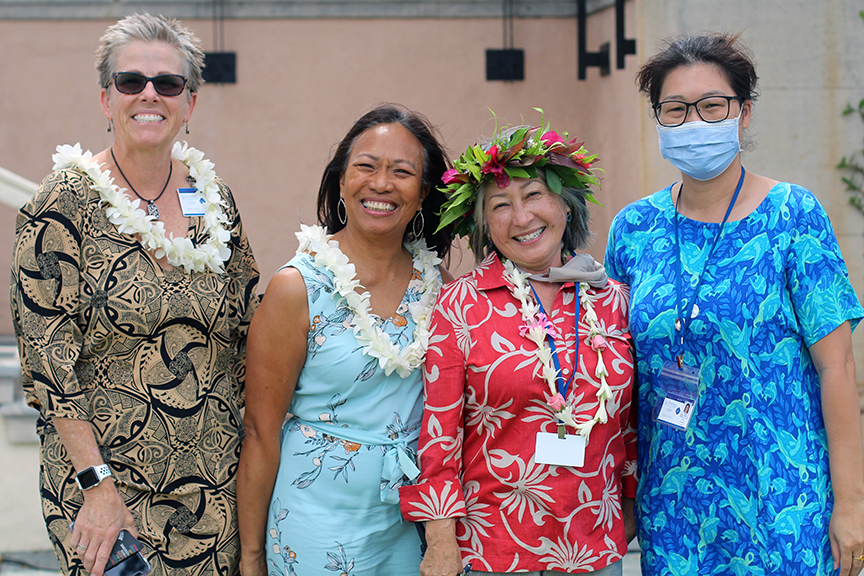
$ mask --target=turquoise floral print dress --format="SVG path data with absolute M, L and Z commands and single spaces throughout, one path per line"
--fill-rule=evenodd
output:
M 420 560 L 420 541 L 414 525 L 401 519 L 397 489 L 408 481 L 402 468 L 413 468 L 422 414 L 422 371 L 418 369 L 404 379 L 395 372 L 387 377 L 375 358 L 365 355 L 351 329 L 352 312 L 334 290 L 332 273 L 315 266 L 310 255 L 298 254 L 287 265 L 300 271 L 306 284 L 310 326 L 306 358 L 289 411 L 292 416 L 283 427 L 280 465 L 271 501 L 267 529 L 267 552 L 269 573 L 290 576 L 329 576 L 418 575 Z M 420 300 L 423 288 L 422 273 L 416 269 L 397 312 L 379 325 L 400 348 L 413 340 L 415 325 L 408 310 L 409 303 Z
M 854 329 L 864 313 L 848 279 L 847 270 L 825 211 L 811 192 L 795 184 L 777 183 L 758 208 L 743 220 L 727 223 L 706 268 L 706 256 L 721 224 L 692 221 L 676 213 L 668 188 L 627 206 L 612 222 L 606 256 L 607 274 L 631 286 L 631 328 L 637 355 L 639 423 L 637 519 L 644 575 L 751 575 L 798 574 L 827 575 L 833 571 L 827 530 L 833 505 L 819 378 L 807 348 L 848 320 Z M 676 271 L 675 217 L 678 221 L 684 299 L 693 302 L 692 292 L 704 270 L 705 276 L 695 303 L 699 307 L 687 331 L 683 351 L 684 363 L 700 369 L 699 394 L 686 432 L 651 420 L 660 392 L 659 375 L 664 362 L 675 360 Z

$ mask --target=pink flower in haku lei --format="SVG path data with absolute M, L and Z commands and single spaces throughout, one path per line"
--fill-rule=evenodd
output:
M 492 174 L 495 178 L 497 184 L 499 188 L 503 188 L 509 185 L 510 181 L 510 176 L 505 172 L 503 163 L 501 163 L 501 159 L 498 155 L 498 149 L 497 145 L 493 145 L 489 151 L 489 160 L 482 165 L 481 169 L 481 173 L 486 174 Z
M 463 174 L 459 172 L 457 168 L 453 168 L 446 171 L 442 176 L 442 182 L 448 185 L 459 182 L 464 183 L 468 182 L 469 178 L 468 174 Z
M 559 337 L 559 333 L 556 327 L 548 319 L 544 313 L 539 313 L 534 317 L 536 318 L 526 321 L 526 324 L 520 326 L 520 336 L 524 336 L 533 328 L 538 327 L 544 330 L 548 334 L 554 338 Z
M 575 163 L 587 169 L 591 169 L 591 162 L 584 161 L 585 155 L 583 154 L 576 154 L 571 157 Z
M 590 341 L 590 347 L 595 351 L 602 350 L 608 347 L 608 344 L 605 338 L 599 334 L 595 334 Z
M 551 407 L 554 412 L 558 412 L 564 409 L 566 402 L 562 395 L 560 393 L 556 393 L 553 397 L 549 395 L 544 392 L 544 396 L 546 397 L 546 403 Z
M 552 145 L 557 143 L 564 144 L 564 140 L 554 131 L 548 131 L 541 136 L 541 140 L 548 146 L 552 146 Z

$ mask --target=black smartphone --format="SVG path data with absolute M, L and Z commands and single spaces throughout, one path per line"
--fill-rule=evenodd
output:
M 106 576 L 144 576 L 150 573 L 152 568 L 147 560 L 141 553 L 141 543 L 126 530 L 122 530 L 112 550 L 104 571 Z
M 104 570 L 105 576 L 145 576 L 151 572 L 152 568 L 148 561 L 141 553 L 141 543 L 126 530 L 121 530 L 114 545 Z M 70 526 L 70 531 L 74 529 L 74 521 Z

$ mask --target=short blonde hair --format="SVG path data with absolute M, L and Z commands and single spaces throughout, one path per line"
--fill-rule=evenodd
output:
M 116 61 L 119 50 L 134 41 L 155 42 L 164 42 L 178 50 L 184 62 L 188 91 L 197 92 L 203 82 L 202 71 L 204 67 L 204 54 L 200 46 L 201 42 L 189 28 L 182 26 L 179 20 L 144 13 L 127 16 L 108 28 L 101 38 L 99 47 L 96 52 L 96 67 L 99 74 L 99 83 L 102 88 L 110 88 L 112 75 L 116 70 Z

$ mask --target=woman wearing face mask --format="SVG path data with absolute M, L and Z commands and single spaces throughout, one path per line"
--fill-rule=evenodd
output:
M 734 36 L 711 35 L 673 39 L 641 68 L 637 78 L 655 113 L 662 155 L 682 171 L 682 180 L 625 208 L 612 223 L 605 265 L 610 277 L 631 285 L 630 325 L 636 348 L 639 373 L 639 486 L 636 511 L 644 574 L 830 574 L 839 566 L 841 575 L 858 574 L 864 564 L 864 467 L 851 333 L 864 314 L 853 290 L 829 220 L 813 194 L 802 187 L 755 174 L 742 167 L 739 141 L 751 120 L 757 78 L 751 58 Z

